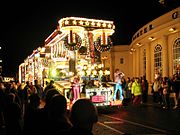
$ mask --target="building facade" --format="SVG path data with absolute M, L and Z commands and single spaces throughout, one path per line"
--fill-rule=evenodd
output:
M 104 54 L 103 58 L 104 57 L 108 57 L 112 61 L 108 61 L 111 68 L 111 79 L 114 72 L 115 68 L 119 68 L 123 72 L 125 73 L 126 77 L 137 77 L 146 76 L 146 78 L 151 85 L 154 80 L 155 74 L 158 73 L 163 77 L 167 76 L 168 77 L 172 77 L 172 75 L 176 73 L 180 73 L 180 7 L 179 7 L 159 17 L 145 25 L 141 28 L 133 35 L 131 45 L 118 45 L 114 46 L 111 50 L 111 54 Z M 107 66 L 109 65 L 105 64 Z

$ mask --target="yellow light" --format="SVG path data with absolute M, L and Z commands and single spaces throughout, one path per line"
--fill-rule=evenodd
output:
M 56 69 L 53 69 L 51 73 L 53 75 L 51 76 L 56 76 L 57 74 Z
M 41 54 L 37 53 L 35 55 L 36 59 L 38 57 L 40 57 L 40 55 Z
M 82 25 L 83 25 L 83 21 L 79 21 L 79 24 Z
M 85 76 L 85 72 L 83 71 L 81 71 L 79 72 L 81 76 Z
M 65 22 L 65 25 L 68 25 L 69 23 L 69 21 L 67 19 Z
M 83 68 L 85 70 L 87 70 L 87 65 L 84 65 Z
M 69 72 L 69 76 L 73 76 L 75 74 L 73 72 Z
M 105 27 L 106 27 L 106 23 L 103 23 L 102 26 Z
M 101 25 L 101 23 L 98 22 L 97 25 L 99 28 Z
M 110 75 L 110 71 L 109 70 L 105 70 L 105 75 Z
M 41 52 L 45 52 L 45 47 L 42 47 L 41 50 Z
M 108 28 L 111 28 L 111 24 L 108 24 Z
M 154 39 L 154 37 L 150 37 L 147 39 L 152 40 Z
M 91 64 L 88 64 L 88 68 L 91 68 Z
M 177 29 L 174 28 L 171 28 L 170 27 L 169 32 L 173 32 Z
M 113 25 L 113 21 L 104 20 L 92 19 L 85 18 L 79 17 L 65 17 L 67 18 L 63 18 L 58 21 L 60 28 L 59 26 L 60 29 L 65 26 L 63 24 L 65 23 L 66 26 L 68 24 L 69 26 L 69 22 L 72 22 L 74 20 L 80 24 L 81 25 L 83 25 L 85 21 L 86 26 L 87 25 L 89 25 L 88 22 L 89 24 L 90 22 L 92 26 L 95 26 L 97 22 L 97 27 L 100 27 L 102 24 L 104 28 L 105 27 L 108 25 L 108 28 L 113 29 L 115 29 L 115 26 Z M 88 23 L 86 24 L 87 21 Z
M 86 72 L 88 76 L 91 74 L 91 70 L 87 70 Z
M 97 75 L 97 71 L 95 70 L 93 70 L 93 75 Z
M 98 68 L 102 68 L 102 65 L 100 64 L 99 63 Z
M 115 29 L 115 25 L 113 25 L 113 29 Z
M 78 23 L 74 20 L 73 23 L 75 25 Z
M 103 71 L 101 69 L 99 72 L 100 75 L 103 75 Z
M 96 67 L 93 65 L 92 64 L 91 69 L 94 69 Z
M 89 22 L 88 21 L 85 23 L 88 27 L 89 26 Z
M 138 46 L 141 44 L 139 43 L 135 44 Z
M 93 26 L 95 26 L 95 23 L 93 22 L 90 24 Z

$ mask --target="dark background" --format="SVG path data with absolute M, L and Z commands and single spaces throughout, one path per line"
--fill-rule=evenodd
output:
M 114 21 L 115 27 L 115 32 L 112 37 L 113 43 L 115 45 L 130 44 L 133 34 L 140 28 L 144 25 L 160 16 L 169 11 L 175 8 L 180 6 L 180 0 L 164 0 L 164 4 L 162 0 L 128 0 L 92 1 L 73 1 L 63 0 L 56 1 L 52 0 L 39 2 L 30 0 L 32 1 L 4 1 L 0 6 L 0 12 L 1 16 L 0 23 L 0 34 L 1 32 L 0 41 L 0 45 L 2 48 L 0 53 L 3 60 L 3 76 L 15 76 L 18 71 L 18 66 L 31 54 L 33 50 L 38 48 L 40 46 L 44 46 L 44 41 L 56 28 L 59 20 L 64 17 L 68 17 L 72 16 L 96 19 L 109 20 Z

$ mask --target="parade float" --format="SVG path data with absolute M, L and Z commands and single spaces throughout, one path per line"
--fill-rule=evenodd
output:
M 32 82 L 36 79 L 44 86 L 46 81 L 50 80 L 54 80 L 57 88 L 67 99 L 68 103 L 73 102 L 79 98 L 90 98 L 96 106 L 101 106 L 112 105 L 113 94 L 114 88 L 110 80 L 110 69 L 106 68 L 103 63 L 101 54 L 105 52 L 109 52 L 113 44 L 110 37 L 114 32 L 115 27 L 112 21 L 100 20 L 75 17 L 67 17 L 59 20 L 57 29 L 45 40 L 45 45 L 33 51 L 33 52 L 19 67 L 19 80 L 24 82 L 28 80 Z M 76 93 L 74 93 L 76 89 Z

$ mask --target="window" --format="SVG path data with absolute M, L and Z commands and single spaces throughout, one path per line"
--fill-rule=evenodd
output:
M 180 73 L 180 38 L 179 38 L 175 40 L 173 47 L 173 73 L 175 74 L 176 73 Z
M 120 58 L 120 64 L 123 64 L 124 63 L 124 59 L 122 58 Z
M 147 27 L 145 28 L 144 29 L 144 33 L 148 32 L 147 31 Z
M 137 37 L 139 37 L 139 33 L 137 33 Z
M 149 25 L 149 30 L 152 30 L 153 29 L 153 25 L 151 25 L 153 24 Z
M 155 47 L 154 52 L 154 65 L 155 73 L 160 73 L 158 74 L 162 75 L 162 46 L 159 44 L 158 43 Z
M 140 35 L 144 34 L 143 33 L 142 29 L 141 31 L 140 29 Z

